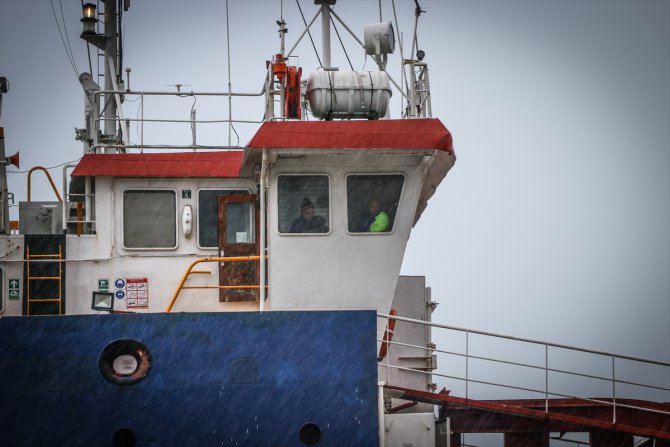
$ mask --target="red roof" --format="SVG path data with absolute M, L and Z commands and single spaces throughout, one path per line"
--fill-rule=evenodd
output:
M 249 148 L 336 148 L 359 149 L 425 149 L 438 150 L 453 153 L 453 144 L 451 134 L 438 119 L 405 119 L 401 120 L 330 121 L 305 121 L 265 122 L 258 131 L 248 145 Z
M 221 177 L 238 178 L 244 151 L 236 150 L 234 151 L 205 152 L 154 153 L 144 154 L 85 154 L 72 173 L 73 176 L 101 176 L 124 177 Z

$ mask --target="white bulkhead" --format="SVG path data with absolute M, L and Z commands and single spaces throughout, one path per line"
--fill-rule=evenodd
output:
M 305 151 L 300 158 L 284 157 L 278 154 L 269 178 L 268 215 L 270 265 L 269 270 L 271 308 L 284 310 L 307 309 L 375 309 L 385 312 L 389 311 L 420 192 L 423 157 L 415 154 L 387 153 L 380 164 L 380 154 L 359 153 L 352 151 L 323 150 L 316 152 Z M 327 225 L 323 232 L 309 233 L 293 233 L 282 227 L 283 214 L 288 213 L 295 220 L 300 214 L 300 204 L 306 198 L 316 203 L 315 213 L 325 218 Z M 364 228 L 357 227 L 356 220 L 361 213 L 365 213 L 369 200 L 377 200 L 393 222 L 383 231 L 370 231 L 369 224 Z M 321 177 L 323 186 L 309 185 L 299 191 L 289 191 L 284 185 L 292 181 L 316 182 Z M 292 213 L 282 209 L 285 203 L 294 203 Z M 281 195 L 291 196 L 285 199 Z

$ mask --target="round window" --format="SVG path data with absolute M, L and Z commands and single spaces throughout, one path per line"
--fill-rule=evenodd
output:
M 138 382 L 148 375 L 151 365 L 151 356 L 147 348 L 143 344 L 136 340 L 130 339 L 120 339 L 109 343 L 103 350 L 99 359 L 99 368 L 104 378 L 110 382 L 119 385 L 130 385 Z

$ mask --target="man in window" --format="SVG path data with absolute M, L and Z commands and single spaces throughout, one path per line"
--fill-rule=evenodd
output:
M 389 225 L 389 219 L 388 214 L 380 209 L 380 204 L 378 200 L 373 198 L 368 201 L 368 211 L 371 218 L 368 228 L 368 232 L 384 232 L 388 231 Z
M 323 233 L 327 232 L 326 219 L 322 216 L 315 215 L 315 206 L 309 198 L 306 197 L 302 199 L 300 210 L 301 210 L 301 214 L 292 224 L 289 231 L 291 233 Z

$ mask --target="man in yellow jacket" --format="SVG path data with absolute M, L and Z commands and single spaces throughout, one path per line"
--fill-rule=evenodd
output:
M 380 205 L 378 200 L 373 198 L 369 200 L 368 205 L 368 210 L 371 216 L 375 216 L 373 220 L 370 224 L 368 230 L 370 232 L 385 232 L 389 230 L 389 217 L 387 213 L 380 210 Z

